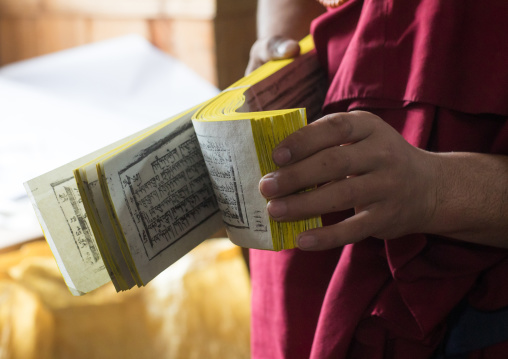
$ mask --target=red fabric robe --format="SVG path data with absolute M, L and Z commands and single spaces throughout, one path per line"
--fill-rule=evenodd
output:
M 321 252 L 285 251 L 280 253 L 251 250 L 252 300 L 252 353 L 254 358 L 430 358 L 444 339 L 449 314 L 459 303 L 466 301 L 475 308 L 490 311 L 508 306 L 508 251 L 425 234 L 415 234 L 387 241 L 371 238 L 356 244 Z M 319 58 L 329 71 L 330 87 L 324 108 L 327 113 L 360 109 L 374 112 L 399 131 L 411 145 L 434 151 L 467 151 L 508 155 L 508 2 L 504 0 L 467 1 L 463 0 L 351 0 L 344 5 L 327 13 L 315 21 L 312 29 Z M 508 358 L 508 345 L 501 344 L 470 354 L 471 358 Z M 352 213 L 338 213 L 322 217 L 326 225 L 341 220 Z

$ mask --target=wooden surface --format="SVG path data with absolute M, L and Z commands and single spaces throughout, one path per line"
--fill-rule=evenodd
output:
M 223 89 L 242 76 L 247 63 L 250 48 L 255 39 L 255 0 L 0 0 L 0 66 L 9 63 L 101 40 L 132 33 L 139 34 L 167 53 L 181 60 L 207 80 Z

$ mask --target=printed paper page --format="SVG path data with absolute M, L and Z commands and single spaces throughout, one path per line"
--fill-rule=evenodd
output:
M 235 244 L 245 247 L 263 249 L 273 249 L 272 241 L 265 199 L 261 196 L 258 190 L 258 185 L 261 175 L 251 128 L 250 120 L 238 120 L 234 121 L 223 121 L 207 122 L 193 121 L 195 129 L 207 167 L 228 234 L 230 238 Z
M 103 263 L 87 218 L 72 171 L 72 167 L 64 165 L 64 167 L 32 180 L 26 184 L 28 193 L 31 198 L 45 236 L 51 248 L 64 279 L 73 295 L 82 295 L 108 282 L 110 278 Z
M 145 284 L 205 239 L 221 228 L 222 222 L 217 204 L 190 118 L 191 112 L 152 135 L 112 157 L 103 161 L 102 168 L 109 187 L 110 196 L 139 275 Z
M 116 266 L 117 273 L 121 278 L 115 278 L 116 276 L 112 272 L 110 275 L 118 291 L 118 282 L 123 283 L 126 287 L 130 288 L 135 285 L 135 282 L 131 275 L 119 246 L 115 237 L 113 228 L 109 220 L 104 200 L 100 186 L 96 166 L 96 162 L 94 162 L 84 168 L 86 175 L 87 183 L 84 185 L 87 186 L 89 201 L 91 201 L 95 209 L 98 224 L 102 229 L 104 238 L 103 239 L 107 248 L 110 257 L 114 263 L 112 265 Z M 105 260 L 106 265 L 107 267 L 107 261 Z
M 73 295 L 82 295 L 108 282 L 110 278 L 101 258 L 97 257 L 98 249 L 80 197 L 78 187 L 73 175 L 73 170 L 116 148 L 127 141 L 139 136 L 141 131 L 130 136 L 36 178 L 25 183 L 25 187 L 31 200 L 47 241 L 51 248 L 64 279 Z M 150 127 L 151 128 L 161 125 L 157 124 Z

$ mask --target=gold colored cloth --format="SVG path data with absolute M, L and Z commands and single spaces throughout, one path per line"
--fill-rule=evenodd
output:
M 0 359 L 96 358 L 248 358 L 250 334 L 250 285 L 246 268 L 239 248 L 234 246 L 226 239 L 215 239 L 206 241 L 160 275 L 146 287 L 117 294 L 111 283 L 81 297 L 72 296 L 65 285 L 47 244 L 43 241 L 28 243 L 18 250 L 0 254 Z

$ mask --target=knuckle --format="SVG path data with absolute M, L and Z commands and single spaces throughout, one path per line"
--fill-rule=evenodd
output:
M 352 165 L 351 161 L 351 157 L 339 146 L 334 146 L 326 150 L 325 160 L 323 163 L 323 167 L 328 167 L 330 172 L 332 173 L 335 178 L 341 178 L 349 174 Z
M 348 114 L 339 113 L 328 115 L 323 118 L 325 124 L 328 126 L 331 133 L 337 133 L 341 138 L 345 139 L 345 144 L 351 138 L 354 130 L 354 127 L 350 119 L 346 115 Z
M 379 215 L 378 225 L 373 227 L 376 229 L 373 231 L 372 236 L 381 239 L 387 240 L 395 238 L 401 236 L 401 228 L 404 226 L 401 222 L 401 218 L 400 214 L 401 208 L 398 208 L 392 204 L 388 205 L 382 205 L 382 215 Z
M 331 226 L 330 230 L 327 234 L 327 248 L 341 247 L 345 245 L 360 241 L 360 240 L 364 238 L 359 238 L 358 233 L 352 233 L 346 228 L 340 225 Z
M 379 192 L 384 194 L 384 196 L 391 195 L 395 195 L 400 192 L 403 188 L 403 183 L 401 183 L 401 179 L 391 173 L 391 171 L 387 169 L 382 169 L 377 172 L 376 177 L 376 181 L 374 185 L 375 190 Z
M 353 185 L 353 181 L 352 181 L 348 179 L 344 180 L 346 185 L 343 191 L 341 191 L 340 196 L 341 196 L 341 200 L 345 205 L 346 207 L 351 208 L 355 207 L 358 203 L 357 204 L 358 194 L 358 189 Z
M 343 239 L 341 233 L 338 229 L 336 225 L 325 227 L 319 229 L 319 231 L 314 232 L 319 234 L 319 248 L 323 250 L 339 247 L 343 245 Z
M 284 193 L 293 192 L 292 187 L 295 183 L 299 181 L 299 176 L 295 173 L 291 167 L 283 167 L 278 170 L 277 173 L 276 179 L 281 192 Z
M 365 226 L 356 226 L 355 228 L 355 232 L 352 236 L 352 242 L 358 242 L 369 237 L 373 236 L 371 227 L 367 225 L 363 225 Z
M 303 189 L 307 186 L 306 181 L 305 172 L 302 172 L 302 170 L 296 166 L 281 167 L 277 172 L 276 179 L 278 184 L 279 190 L 280 195 L 287 195 L 298 191 Z
M 295 194 L 285 197 L 285 201 L 287 208 L 284 218 L 286 220 L 299 220 L 305 218 L 309 216 L 309 206 L 305 205 L 306 201 L 306 197 L 302 194 Z
M 374 113 L 362 110 L 355 110 L 348 113 L 357 117 L 361 117 L 367 119 L 373 123 L 378 125 L 381 123 L 386 122 Z
M 300 159 L 305 156 L 306 149 L 308 145 L 308 138 L 307 131 L 308 131 L 306 127 L 298 130 L 294 132 L 283 140 L 277 145 L 280 147 L 284 147 L 288 148 L 291 154 L 291 158 L 292 158 L 290 162 L 294 162 Z
M 377 147 L 375 152 L 379 162 L 386 164 L 394 164 L 398 163 L 401 159 L 401 152 L 396 150 L 395 145 L 391 142 L 384 142 L 384 143 L 378 146 Z

